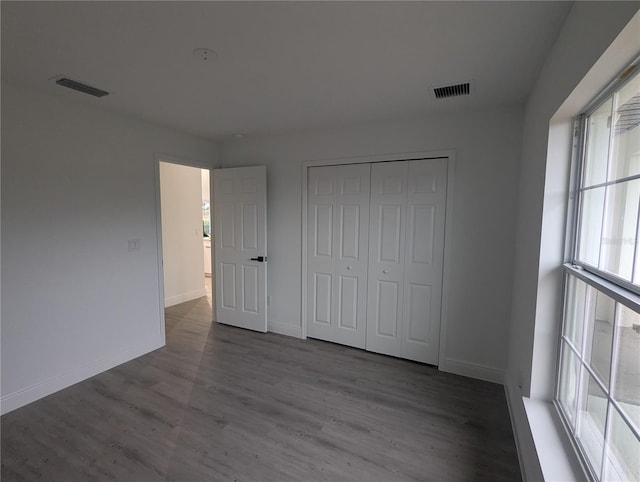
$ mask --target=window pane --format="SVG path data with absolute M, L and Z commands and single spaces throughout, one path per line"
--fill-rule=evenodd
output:
M 600 246 L 604 208 L 605 192 L 605 187 L 586 190 L 582 194 L 582 206 L 580 216 L 580 225 L 579 246 L 578 259 L 581 261 L 591 265 L 597 267 L 599 262 Z
M 207 236 L 211 237 L 211 232 L 210 209 L 210 203 L 207 201 L 202 201 L 202 205 L 203 227 L 203 237 Z
M 626 424 L 618 412 L 612 407 L 610 414 L 610 433 L 603 480 L 610 481 L 640 481 L 640 442 Z
M 599 267 L 605 271 L 615 274 L 626 280 L 631 281 L 633 265 L 638 212 L 640 193 L 640 178 L 632 181 L 626 181 L 607 187 L 605 218 L 602 236 L 600 263 Z
M 566 309 L 564 325 L 564 334 L 572 343 L 579 353 L 582 353 L 582 343 L 586 304 L 587 284 L 573 276 L 568 276 L 567 280 L 568 286 L 567 288 Z
M 614 300 L 589 286 L 587 295 L 588 299 L 588 314 L 587 318 L 585 352 L 584 358 L 603 383 L 608 387 L 609 381 L 609 375 L 611 363 L 611 357 L 613 330 L 615 304 Z
M 615 380 L 613 397 L 618 401 L 621 407 L 637 428 L 640 428 L 640 314 L 618 303 L 616 321 L 617 330 Z
M 585 454 L 595 473 L 600 474 L 602 459 L 602 453 L 604 438 L 604 429 L 606 417 L 607 399 L 604 393 L 599 387 L 595 381 L 583 367 L 582 369 L 581 393 L 579 400 L 577 427 L 577 437 L 584 450 Z
M 611 121 L 612 103 L 613 99 L 610 98 L 587 118 L 587 133 L 588 139 L 586 147 L 585 163 L 582 187 L 587 187 L 593 185 L 602 183 L 606 181 L 607 166 Z
M 609 175 L 610 180 L 620 179 L 640 173 L 640 74 L 638 74 L 617 93 L 616 98 L 615 119 L 613 143 L 612 164 Z
M 578 390 L 579 372 L 579 362 L 577 358 L 570 348 L 563 342 L 562 347 L 562 356 L 561 360 L 558 399 L 561 404 L 568 419 L 573 427 L 575 427 L 576 403 L 576 399 Z

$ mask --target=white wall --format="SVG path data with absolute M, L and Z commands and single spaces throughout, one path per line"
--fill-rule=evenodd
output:
M 162 245 L 164 280 L 164 298 L 166 307 L 201 297 L 206 295 L 204 280 L 203 228 L 202 223 L 202 190 L 201 169 L 172 163 L 160 162 L 160 178 L 162 226 Z
M 638 53 L 640 33 L 638 27 L 627 33 L 615 49 L 607 49 L 638 9 L 638 2 L 576 2 L 571 11 L 528 99 L 525 115 L 522 157 L 522 168 L 520 173 L 513 302 L 510 325 L 508 371 L 506 385 L 518 448 L 525 477 L 536 481 L 544 475 L 549 481 L 560 477 L 567 481 L 566 472 L 548 472 L 553 469 L 572 471 L 583 477 L 576 465 L 571 449 L 564 451 L 562 447 L 550 442 L 548 430 L 541 430 L 539 421 L 529 408 L 525 415 L 524 395 L 528 407 L 535 407 L 536 399 L 553 411 L 549 402 L 553 396 L 559 330 L 561 319 L 562 269 L 568 197 L 572 118 Z M 559 459 L 566 453 L 572 467 L 564 467 Z M 537 450 L 532 439 L 532 431 L 536 432 Z M 537 462 L 539 458 L 543 460 L 542 470 Z M 560 430 L 558 440 L 564 440 Z
M 163 345 L 164 337 L 161 321 L 156 201 L 155 154 L 160 153 L 214 163 L 218 157 L 217 147 L 211 142 L 174 131 L 2 83 L 2 281 L 2 412 L 6 412 Z M 139 251 L 128 251 L 129 239 L 140 239 Z
M 303 161 L 421 151 L 455 149 L 456 159 L 452 235 L 447 241 L 451 247 L 451 279 L 449 309 L 446 355 L 448 362 L 444 368 L 474 376 L 501 381 L 507 358 L 507 330 L 510 306 L 513 263 L 516 187 L 520 149 L 522 111 L 518 108 L 504 108 L 410 121 L 373 124 L 341 129 L 231 140 L 222 146 L 223 167 L 263 164 L 267 166 L 268 276 L 268 293 L 271 297 L 271 305 L 268 309 L 269 330 L 300 336 L 301 329 L 301 185 Z

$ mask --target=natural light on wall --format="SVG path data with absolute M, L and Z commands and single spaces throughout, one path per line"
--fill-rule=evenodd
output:
M 640 212 L 640 76 L 636 70 L 612 86 L 578 121 L 581 138 L 578 158 L 580 178 L 576 183 L 576 225 L 572 227 L 572 262 L 566 265 L 565 303 L 558 379 L 556 395 L 557 405 L 591 475 L 597 480 L 640 481 L 640 250 L 638 221 Z

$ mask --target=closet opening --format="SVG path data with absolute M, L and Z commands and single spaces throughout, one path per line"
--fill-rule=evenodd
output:
M 447 238 L 452 202 L 454 156 L 452 152 L 436 152 L 306 163 L 303 167 L 303 192 L 302 305 L 303 337 L 311 337 L 434 365 L 441 365 L 446 334 L 447 296 Z

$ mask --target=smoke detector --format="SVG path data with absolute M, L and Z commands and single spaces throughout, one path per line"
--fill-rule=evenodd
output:
M 193 50 L 193 55 L 198 59 L 202 61 L 211 61 L 216 60 L 217 56 L 216 52 L 210 49 L 204 48 L 197 48 Z

